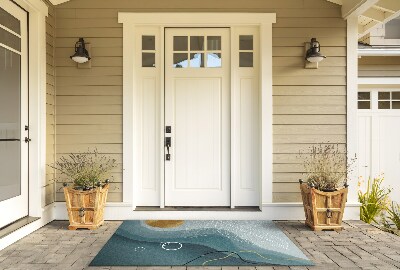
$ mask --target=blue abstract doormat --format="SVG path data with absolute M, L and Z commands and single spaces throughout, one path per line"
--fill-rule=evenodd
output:
M 265 265 L 306 266 L 314 265 L 284 233 L 271 221 L 217 221 L 124 221 L 89 265 L 94 266 L 256 266 Z

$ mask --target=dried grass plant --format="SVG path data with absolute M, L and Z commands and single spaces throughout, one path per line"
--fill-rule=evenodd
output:
M 87 152 L 77 153 L 78 154 L 73 153 L 60 157 L 56 162 L 54 166 L 52 165 L 48 165 L 58 171 L 62 175 L 63 175 L 72 180 L 75 188 L 81 188 L 85 190 L 93 188 L 100 183 L 105 181 L 110 175 L 111 171 L 116 165 L 116 160 L 111 158 L 108 156 L 99 153 L 97 149 L 94 149 L 92 152 L 89 148 Z
M 348 175 L 352 172 L 352 168 L 355 161 L 355 158 L 347 160 L 347 154 L 340 151 L 338 144 L 318 144 L 309 148 L 309 151 L 304 152 L 300 151 L 299 158 L 303 159 L 304 173 L 306 180 L 310 186 L 314 186 L 316 188 L 323 191 L 332 191 L 344 186 L 347 185 Z

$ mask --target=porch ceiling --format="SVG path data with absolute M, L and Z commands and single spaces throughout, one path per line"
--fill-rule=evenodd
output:
M 397 17 L 400 15 L 400 0 L 325 0 L 342 6 L 342 16 L 346 19 L 351 16 L 358 16 L 358 27 L 359 39 L 369 34 L 373 30 L 380 26 Z

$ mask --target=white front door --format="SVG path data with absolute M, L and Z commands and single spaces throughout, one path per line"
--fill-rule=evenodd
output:
M 165 32 L 165 125 L 171 129 L 165 132 L 166 141 L 165 154 L 165 206 L 230 206 L 230 200 L 230 39 L 230 31 L 226 28 L 167 28 Z
M 28 137 L 28 127 L 24 126 L 28 124 L 28 111 L 27 50 L 27 13 L 11 1 L 7 0 L 0 0 L 0 228 L 5 226 L 23 217 L 28 215 L 28 143 L 25 143 L 25 137 Z

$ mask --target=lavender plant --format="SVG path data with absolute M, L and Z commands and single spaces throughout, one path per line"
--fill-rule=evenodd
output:
M 56 161 L 55 165 L 48 165 L 57 170 L 61 174 L 72 180 L 75 188 L 79 188 L 86 189 L 94 188 L 98 182 L 102 182 L 106 180 L 110 175 L 112 168 L 116 167 L 116 160 L 111 158 L 108 156 L 100 154 L 96 148 L 91 152 L 89 148 L 87 152 L 77 153 L 78 154 L 73 153 L 60 157 L 60 159 Z
M 309 151 L 303 152 L 300 151 L 299 158 L 303 159 L 304 173 L 306 180 L 310 186 L 313 186 L 319 190 L 328 191 L 332 191 L 347 184 L 348 176 L 353 170 L 353 165 L 355 161 L 355 158 L 347 160 L 347 154 L 340 151 L 338 144 L 318 144 L 309 148 Z

